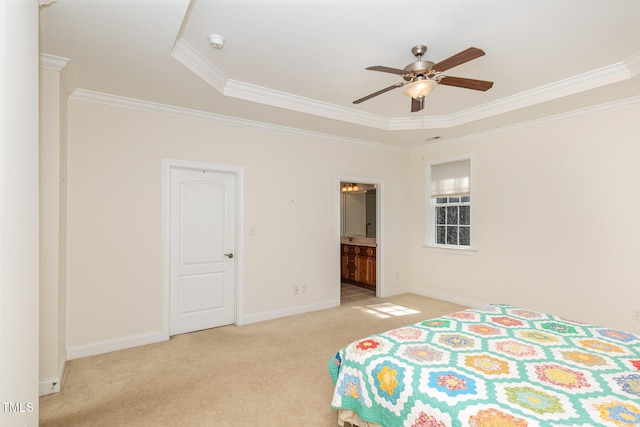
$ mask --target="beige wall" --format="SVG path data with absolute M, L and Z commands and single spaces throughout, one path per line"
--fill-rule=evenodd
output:
M 339 258 L 337 252 L 337 178 L 346 175 L 384 180 L 384 286 L 387 294 L 410 291 L 468 304 L 502 302 L 539 309 L 606 326 L 638 332 L 638 322 L 631 321 L 631 308 L 640 308 L 635 272 L 639 226 L 632 218 L 640 206 L 632 187 L 640 178 L 634 163 L 639 154 L 638 106 L 596 115 L 580 116 L 435 146 L 409 153 L 282 132 L 261 130 L 71 99 L 69 104 L 68 305 L 68 348 L 89 348 L 88 354 L 106 349 L 100 344 L 130 340 L 135 346 L 137 337 L 157 334 L 162 326 L 162 159 L 174 159 L 226 164 L 244 167 L 243 281 L 241 314 L 247 322 L 310 310 L 337 303 Z M 473 154 L 477 251 L 472 256 L 446 253 L 425 249 L 425 164 L 430 160 Z M 306 285 L 308 294 L 293 296 L 293 285 Z
M 244 167 L 243 286 L 242 314 L 247 320 L 274 317 L 295 310 L 304 311 L 328 304 L 338 304 L 339 272 L 338 176 L 356 176 L 383 179 L 385 191 L 385 288 L 389 294 L 408 288 L 407 227 L 405 216 L 408 206 L 408 153 L 359 144 L 353 144 L 291 134 L 229 126 L 207 121 L 118 107 L 72 99 L 69 104 L 68 247 L 68 347 L 72 349 L 158 332 L 162 325 L 162 159 L 199 161 Z M 293 295 L 293 285 L 307 286 L 307 294 Z M 255 227 L 256 235 L 250 235 L 249 228 Z
M 640 108 L 636 102 L 634 107 L 477 137 L 464 142 L 442 144 L 411 154 L 411 210 L 410 273 L 411 287 L 418 292 L 464 303 L 507 303 L 555 313 L 579 320 L 639 333 L 640 322 L 631 320 L 631 308 L 640 309 L 640 291 L 638 272 L 640 233 L 638 185 L 640 181 L 640 124 Z M 477 252 L 471 256 L 439 252 L 425 248 L 425 165 L 427 161 L 468 154 L 473 154 L 475 191 L 473 195 L 476 224 Z

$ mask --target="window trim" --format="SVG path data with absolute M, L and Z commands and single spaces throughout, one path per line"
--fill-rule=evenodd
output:
M 426 216 L 426 239 L 425 247 L 436 251 L 461 254 L 469 254 L 477 251 L 476 225 L 475 216 L 478 197 L 477 196 L 475 173 L 475 159 L 472 153 L 462 155 L 453 157 L 435 159 L 426 162 L 426 189 L 425 194 Z M 439 164 L 469 160 L 470 186 L 470 208 L 471 212 L 470 219 L 470 246 L 447 245 L 437 244 L 435 226 L 436 219 L 435 210 L 435 202 L 432 196 L 431 173 L 432 166 Z

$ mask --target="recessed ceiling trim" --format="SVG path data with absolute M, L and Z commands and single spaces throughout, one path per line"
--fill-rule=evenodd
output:
M 389 130 L 389 120 L 384 117 L 361 112 L 353 109 L 339 107 L 332 104 L 321 102 L 307 98 L 294 95 L 234 80 L 228 80 L 226 87 L 225 85 L 224 95 L 278 107 L 328 118 L 385 130 Z
M 195 74 L 219 92 L 223 93 L 228 79 L 215 67 L 210 64 L 210 62 L 186 42 L 181 39 L 176 41 L 170 54 Z
M 195 74 L 223 95 L 307 113 L 323 117 L 339 120 L 385 130 L 389 130 L 389 120 L 383 117 L 357 111 L 353 109 L 341 108 L 334 105 L 305 98 L 229 79 L 189 44 L 183 40 L 177 40 L 170 54 Z
M 421 151 L 439 146 L 465 142 L 488 136 L 500 134 L 520 129 L 535 127 L 585 116 L 608 113 L 623 109 L 640 107 L 640 96 L 635 96 L 621 100 L 614 101 L 511 125 L 450 139 L 433 142 L 409 149 L 352 138 L 343 137 L 267 123 L 227 116 L 145 101 L 85 90 L 77 90 L 68 98 L 77 100 L 100 103 L 118 107 L 130 108 L 145 111 L 207 121 L 220 124 L 257 130 L 285 133 L 305 137 L 313 137 L 329 141 L 359 145 L 399 152 L 414 152 Z
M 475 108 L 456 113 L 451 115 L 449 126 L 452 127 L 483 119 L 549 101 L 566 96 L 618 82 L 630 78 L 631 74 L 624 62 L 613 65 L 559 81 L 555 83 L 537 88 L 504 98 L 495 102 L 485 104 Z
M 633 55 L 625 61 L 626 64 L 630 71 L 632 77 L 634 77 L 640 74 L 640 50 Z
M 389 130 L 407 130 L 430 129 L 439 129 L 451 127 L 451 120 L 449 116 L 444 116 L 439 116 L 419 117 L 406 117 L 390 118 Z
M 519 129 L 531 128 L 555 123 L 582 117 L 614 112 L 623 109 L 640 107 L 640 96 L 634 96 L 629 98 L 623 99 L 565 112 L 537 119 L 522 122 L 485 131 L 445 140 L 434 142 L 409 149 L 410 152 L 422 151 L 444 145 L 466 142 L 489 136 L 510 132 Z
M 467 110 L 449 115 L 430 117 L 426 116 L 389 118 L 331 104 L 230 79 L 214 66 L 185 41 L 178 39 L 172 51 L 172 55 L 185 66 L 225 96 L 241 99 L 351 123 L 389 131 L 428 129 L 446 129 L 549 101 L 562 97 L 618 82 L 633 77 L 640 68 L 640 51 L 625 61 L 608 66 L 514 95 Z

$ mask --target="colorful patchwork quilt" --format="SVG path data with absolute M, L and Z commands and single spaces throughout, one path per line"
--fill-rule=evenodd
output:
M 329 370 L 335 384 L 331 407 L 354 411 L 360 419 L 386 427 L 400 426 L 423 427 L 479 427 L 570 426 L 575 427 L 618 426 L 640 426 L 640 338 L 629 333 L 576 322 L 548 314 L 506 305 L 491 305 L 458 312 L 368 337 L 354 342 L 340 350 L 329 362 Z

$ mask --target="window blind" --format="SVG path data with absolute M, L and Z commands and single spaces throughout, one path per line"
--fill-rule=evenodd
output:
M 470 193 L 470 159 L 464 160 L 431 165 L 431 197 L 441 196 L 462 195 Z

